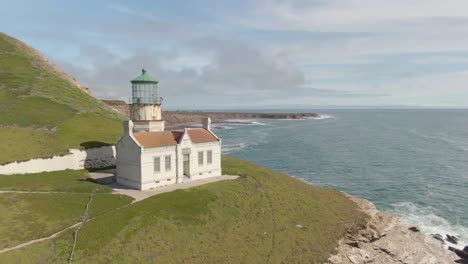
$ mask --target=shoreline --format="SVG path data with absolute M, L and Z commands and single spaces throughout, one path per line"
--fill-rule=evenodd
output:
M 213 123 L 222 123 L 230 120 L 265 119 L 285 119 L 298 120 L 312 118 L 318 118 L 322 115 L 318 113 L 309 112 L 295 113 L 288 113 L 282 112 L 272 113 L 250 112 L 206 111 L 168 111 L 162 110 L 162 118 L 166 124 L 166 129 L 184 126 L 189 126 L 195 124 L 199 124 L 204 117 L 210 117 Z M 130 107 L 126 102 L 118 100 L 100 100 L 105 104 L 123 116 L 127 118 L 130 116 Z
M 327 263 L 332 264 L 350 264 L 374 262 L 377 263 L 422 263 L 430 264 L 447 263 L 456 263 L 460 258 L 454 253 L 444 247 L 444 243 L 430 235 L 422 233 L 418 227 L 404 223 L 401 218 L 390 213 L 378 210 L 373 203 L 365 199 L 356 197 L 344 192 L 342 192 L 346 197 L 355 202 L 359 209 L 369 216 L 369 220 L 364 228 L 359 230 L 357 234 L 348 233 L 339 241 L 339 245 L 336 249 L 337 253 L 329 257 Z
M 379 210 L 374 203 L 366 199 L 354 196 L 346 192 L 337 190 L 357 205 L 358 209 L 369 216 L 366 226 L 359 230 L 358 233 L 347 233 L 343 238 L 339 240 L 338 245 L 335 249 L 336 253 L 328 258 L 326 264 L 347 264 L 370 263 L 406 263 L 410 264 L 417 263 L 423 264 L 468 263 L 468 260 L 463 260 L 448 248 L 457 246 L 460 250 L 466 245 L 460 244 L 455 245 L 439 234 L 433 234 L 423 233 L 417 225 L 405 223 L 402 218 L 390 212 Z M 289 175 L 289 176 L 307 184 L 319 186 L 302 178 Z

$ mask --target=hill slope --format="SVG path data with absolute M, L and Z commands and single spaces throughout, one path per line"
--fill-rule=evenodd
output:
M 0 148 L 0 164 L 16 160 L 25 160 L 36 157 L 42 157 L 65 153 L 70 148 L 84 148 L 115 143 L 122 132 L 120 117 L 114 111 L 92 96 L 71 77 L 52 64 L 38 52 L 20 41 L 0 32 L 0 137 L 2 141 Z
M 80 229 L 73 263 L 323 263 L 338 244 L 338 240 L 348 231 L 355 230 L 365 225 L 367 216 L 358 210 L 356 204 L 337 191 L 312 186 L 283 174 L 271 171 L 251 163 L 223 156 L 223 173 L 241 175 L 239 179 L 213 183 L 185 190 L 180 190 L 151 197 L 147 199 L 95 217 Z M 73 230 L 68 230 L 55 238 L 0 254 L 0 263 L 64 263 L 69 257 L 73 241 Z M 65 179 L 61 181 L 65 186 L 67 179 L 75 185 L 84 185 L 66 171 L 59 176 Z M 16 190 L 17 183 L 3 189 Z M 39 177 L 34 175 L 26 175 L 21 180 L 28 181 L 27 177 Z M 5 219 L 3 224 L 0 218 L 0 225 L 12 224 Z M 17 196 L 17 204 L 22 202 L 22 198 Z M 54 189 L 63 190 L 54 183 Z M 24 211 L 23 217 L 27 217 L 28 212 Z M 46 188 L 35 185 L 39 189 Z

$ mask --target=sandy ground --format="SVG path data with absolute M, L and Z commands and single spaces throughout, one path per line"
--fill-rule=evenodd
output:
M 120 185 L 115 182 L 115 177 L 112 170 L 103 171 L 90 173 L 91 177 L 100 183 L 107 185 L 113 189 L 113 193 L 126 195 L 134 198 L 135 200 L 132 202 L 137 202 L 158 194 L 169 192 L 181 189 L 187 189 L 193 187 L 215 182 L 226 180 L 233 180 L 238 178 L 240 176 L 226 175 L 198 180 L 165 186 L 143 191 L 128 188 L 124 186 Z

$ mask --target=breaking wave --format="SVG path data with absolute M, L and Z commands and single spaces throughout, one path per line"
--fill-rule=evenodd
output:
M 230 119 L 219 123 L 222 124 L 227 124 L 244 125 L 267 125 L 267 124 L 259 122 L 255 120 L 243 119 Z
M 228 130 L 238 128 L 244 126 L 265 126 L 269 124 L 262 123 L 254 120 L 243 120 L 231 119 L 233 120 L 228 120 L 221 122 L 213 124 L 213 128 L 215 129 L 224 130 Z
M 216 125 L 212 125 L 212 127 L 213 129 L 226 130 L 234 129 L 235 128 L 234 126 L 230 126 L 219 124 L 214 124 Z
M 304 117 L 304 119 L 320 120 L 330 119 L 334 119 L 335 117 L 331 115 L 322 114 L 316 117 Z
M 224 145 L 222 146 L 222 150 L 223 154 L 227 154 L 231 152 L 241 150 L 249 146 L 247 143 L 237 143 L 239 144 L 234 144 Z
M 459 224 L 451 224 L 446 218 L 439 216 L 440 212 L 436 209 L 432 207 L 422 207 L 410 202 L 403 202 L 401 203 L 393 204 L 393 209 L 390 211 L 400 217 L 406 223 L 420 227 L 421 231 L 427 234 L 440 234 L 445 238 L 446 234 L 453 235 L 459 238 L 458 248 L 468 244 L 468 228 Z M 456 247 L 456 245 L 449 244 L 451 246 Z

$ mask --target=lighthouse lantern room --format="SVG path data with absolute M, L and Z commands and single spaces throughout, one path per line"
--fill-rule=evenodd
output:
M 132 96 L 130 99 L 130 111 L 131 119 L 134 124 L 134 132 L 143 132 L 164 131 L 164 121 L 162 120 L 161 109 L 161 99 L 158 95 L 157 87 L 158 81 L 149 75 L 145 69 L 143 69 L 142 74 L 131 81 L 132 87 Z

